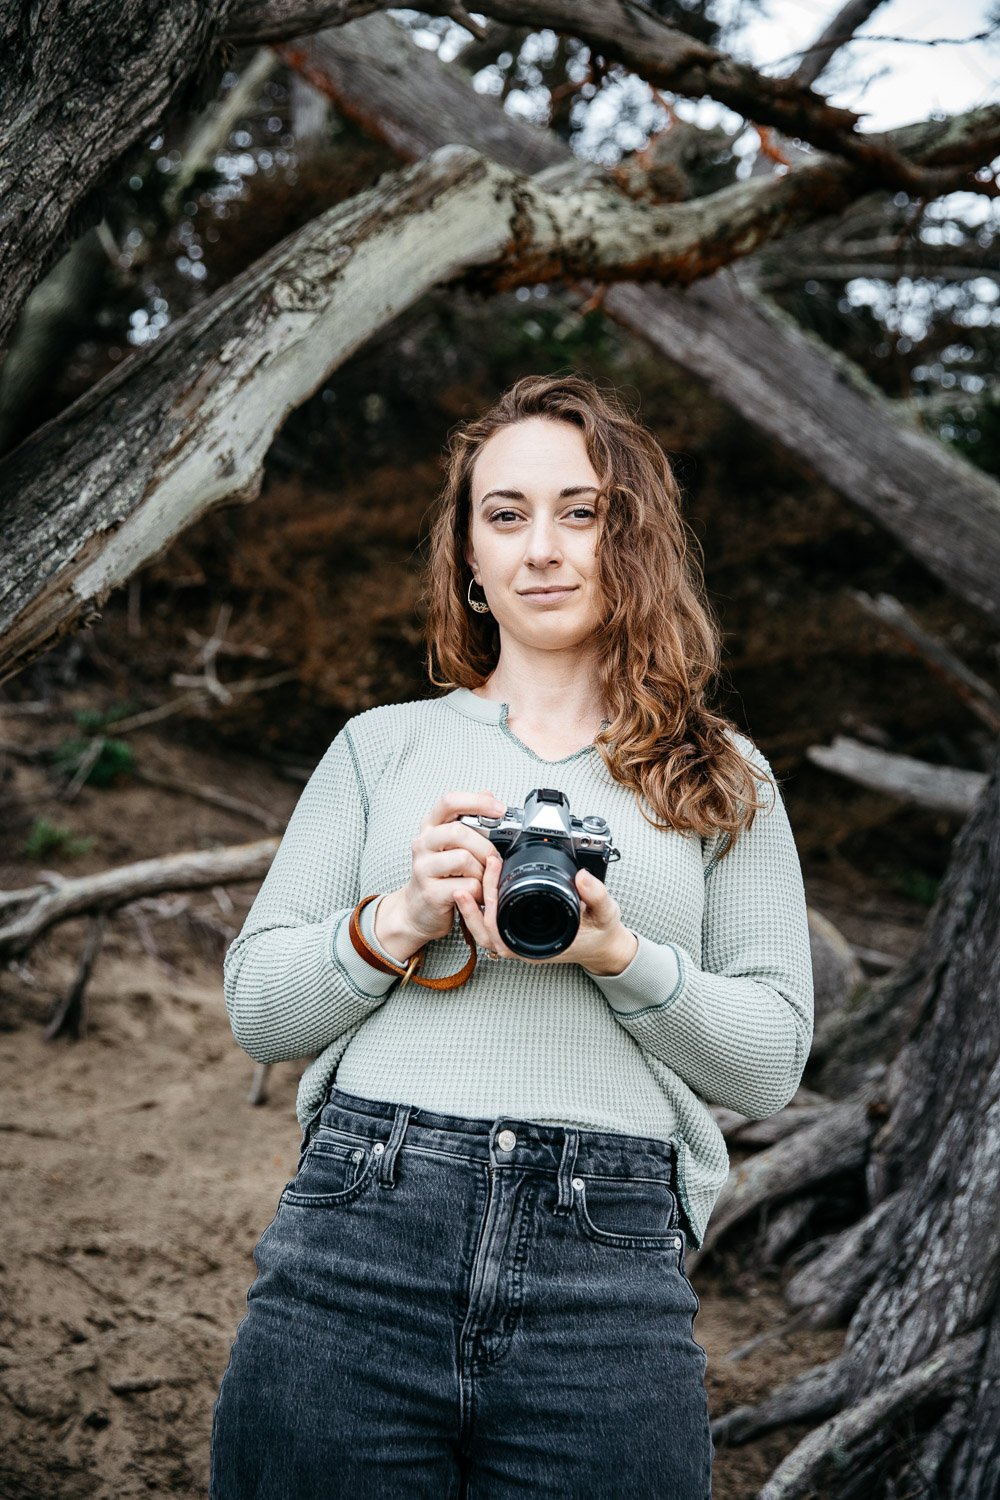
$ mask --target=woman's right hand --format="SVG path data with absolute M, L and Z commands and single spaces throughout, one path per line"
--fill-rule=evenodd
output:
M 382 898 L 376 913 L 375 935 L 388 952 L 403 962 L 427 942 L 445 936 L 452 930 L 457 892 L 469 891 L 480 906 L 482 902 L 482 879 L 488 858 L 496 851 L 486 835 L 457 820 L 461 814 L 502 815 L 507 809 L 491 792 L 446 792 L 423 819 L 411 846 L 411 875 L 406 885 Z

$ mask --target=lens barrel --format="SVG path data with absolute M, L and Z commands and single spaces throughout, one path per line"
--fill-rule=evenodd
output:
M 497 925 L 504 943 L 521 956 L 535 958 L 551 957 L 566 950 L 574 941 L 580 926 L 581 904 L 575 884 L 577 865 L 571 856 L 557 844 L 546 838 L 529 836 L 512 850 L 504 862 L 498 894 Z

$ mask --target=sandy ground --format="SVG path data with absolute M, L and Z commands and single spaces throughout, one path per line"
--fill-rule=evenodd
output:
M 237 931 L 254 890 L 234 887 L 229 891 L 191 893 L 182 912 L 144 911 L 145 930 L 125 912 L 112 916 L 89 983 L 87 1030 L 81 1039 L 41 1036 L 51 1003 L 72 983 L 87 930 L 79 919 L 56 928 L 14 970 L 0 971 L 0 1139 L 4 1233 L 0 1245 L 0 1495 L 25 1500 L 206 1494 L 212 1404 L 255 1270 L 251 1253 L 297 1163 L 299 1136 L 293 1101 L 303 1062 L 285 1062 L 270 1069 L 268 1100 L 258 1108 L 246 1102 L 254 1066 L 231 1039 L 222 994 L 223 933 L 204 941 L 204 918 Z M 91 852 L 74 860 L 44 859 L 41 865 L 74 874 L 149 855 L 261 837 L 245 818 L 132 781 L 104 790 L 84 786 L 72 803 L 45 802 L 46 775 L 38 768 L 8 757 L 4 764 L 6 806 L 28 806 L 99 840 Z M 774 1384 L 840 1351 L 842 1332 L 795 1332 L 772 1339 L 737 1363 L 726 1354 L 787 1317 L 775 1277 L 761 1277 L 732 1255 L 695 1269 L 693 1279 L 702 1301 L 694 1332 L 708 1353 L 710 1405 L 714 1415 L 764 1395 Z M 152 764 L 289 814 L 299 789 L 264 765 L 212 754 L 135 735 L 134 748 Z M 749 1500 L 806 1429 L 791 1429 L 716 1456 L 715 1500 Z M 5 834 L 0 889 L 29 885 L 40 867 L 17 854 L 21 839 Z M 36 729 L 0 713 L 2 737 L 23 744 Z

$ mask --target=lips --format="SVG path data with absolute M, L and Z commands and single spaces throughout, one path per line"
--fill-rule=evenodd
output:
M 551 596 L 561 596 L 575 591 L 575 586 L 565 586 L 567 587 L 552 588 L 541 590 L 535 590 L 521 591 L 521 596 L 539 598 Z

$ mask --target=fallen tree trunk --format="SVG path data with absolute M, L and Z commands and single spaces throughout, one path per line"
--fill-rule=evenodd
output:
M 392 8 L 388 0 L 233 0 L 212 7 L 195 0 L 70 0 L 54 12 L 23 5 L 0 10 L 0 195 L 5 211 L 5 233 L 0 242 L 0 349 L 33 285 L 71 241 L 101 216 L 100 193 L 167 115 L 215 86 L 227 47 L 289 39 L 320 28 L 344 26 L 370 11 Z M 991 159 L 991 127 L 986 118 L 972 160 L 951 139 L 946 121 L 924 122 L 942 141 L 933 163 L 909 160 L 887 141 L 856 129 L 858 114 L 831 104 L 800 78 L 774 78 L 687 35 L 644 7 L 619 0 L 611 7 L 602 0 L 491 0 L 488 14 L 539 29 L 550 25 L 586 40 L 610 58 L 618 58 L 654 83 L 699 97 L 707 93 L 763 124 L 770 124 L 832 152 L 882 185 L 929 198 L 954 189 L 984 190 L 972 169 Z M 427 0 L 428 12 L 454 18 L 480 38 L 483 30 L 457 0 Z
M 5 504 L 9 563 L 0 587 L 1 682 L 77 626 L 95 621 L 106 596 L 212 506 L 257 496 L 265 452 L 281 421 L 372 333 L 435 284 L 461 279 L 492 289 L 571 275 L 654 276 L 687 282 L 721 260 L 747 252 L 765 236 L 859 191 L 858 170 L 826 157 L 787 176 L 735 184 L 701 199 L 663 206 L 634 203 L 586 170 L 559 193 L 461 148 L 446 148 L 307 225 L 21 445 L 0 472 L 0 505 Z M 947 533 L 938 539 L 938 516 L 907 517 L 907 535 L 936 541 L 931 555 L 968 597 L 1000 609 L 991 583 L 1000 557 L 1000 502 L 978 506 L 968 494 L 962 506 L 949 498 Z M 930 494 L 925 472 L 905 498 L 904 512 L 914 511 L 913 496 Z M 890 504 L 881 513 L 889 527 L 903 518 Z
M 883 750 L 847 736 L 835 735 L 830 745 L 809 745 L 806 750 L 807 757 L 817 765 L 862 786 L 885 794 L 899 801 L 938 811 L 967 816 L 987 781 L 985 773 L 930 763 L 911 757 Z
M 4 508 L 8 561 L 0 586 L 0 682 L 22 668 L 72 628 L 98 619 L 103 599 L 196 519 L 220 503 L 256 498 L 266 452 L 280 423 L 360 344 L 433 286 L 463 279 L 487 291 L 595 272 L 608 278 L 657 277 L 686 282 L 816 209 L 817 195 L 839 204 L 855 189 L 855 170 L 827 157 L 794 174 L 724 188 L 702 200 L 658 206 L 636 204 L 598 177 L 557 193 L 462 146 L 447 146 L 308 223 L 20 445 L 0 469 L 0 507 Z

